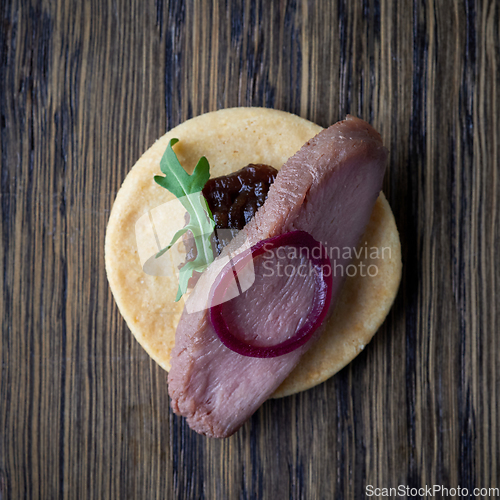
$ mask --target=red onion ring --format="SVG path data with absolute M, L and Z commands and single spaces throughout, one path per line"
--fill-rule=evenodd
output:
M 259 242 L 250 249 L 239 254 L 224 267 L 212 287 L 210 294 L 210 304 L 217 303 L 210 308 L 210 321 L 221 342 L 230 349 L 244 356 L 262 358 L 277 357 L 293 351 L 306 343 L 322 323 L 328 312 L 332 296 L 332 272 L 330 260 L 324 247 L 308 233 L 304 231 L 292 231 Z M 235 337 L 230 331 L 227 324 L 222 315 L 222 306 L 223 300 L 215 300 L 216 297 L 223 298 L 225 292 L 236 275 L 250 261 L 266 251 L 282 246 L 291 246 L 301 249 L 305 247 L 310 248 L 309 257 L 315 271 L 315 290 L 312 307 L 306 322 L 292 337 L 280 343 L 269 346 L 258 346 L 247 343 Z M 312 248 L 320 247 L 320 257 L 313 257 Z

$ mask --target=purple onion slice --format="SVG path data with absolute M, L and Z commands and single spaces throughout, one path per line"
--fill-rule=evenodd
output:
M 210 294 L 210 304 L 217 304 L 210 308 L 210 321 L 221 342 L 228 348 L 244 356 L 262 358 L 276 357 L 292 352 L 306 343 L 322 323 L 328 312 L 332 297 L 332 272 L 330 260 L 324 247 L 308 233 L 304 231 L 292 231 L 259 242 L 250 249 L 239 254 L 224 267 L 212 287 Z M 258 346 L 243 341 L 232 334 L 223 316 L 222 306 L 224 294 L 237 275 L 248 263 L 250 259 L 254 259 L 265 252 L 283 246 L 295 247 L 299 249 L 306 248 L 310 250 L 307 254 L 314 270 L 315 291 L 312 305 L 306 321 L 293 336 L 282 342 L 271 346 Z M 314 256 L 313 248 L 320 248 L 318 257 Z

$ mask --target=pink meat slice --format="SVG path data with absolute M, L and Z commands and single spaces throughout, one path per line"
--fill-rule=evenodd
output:
M 251 244 L 292 230 L 304 230 L 325 245 L 330 252 L 334 272 L 332 302 L 329 312 L 331 316 L 346 273 L 342 271 L 350 262 L 331 249 L 357 246 L 368 222 L 374 205 L 381 189 L 387 158 L 387 150 L 383 147 L 380 135 L 368 123 L 348 115 L 346 119 L 324 130 L 308 142 L 282 167 L 270 189 L 265 203 L 243 230 Z M 176 343 L 172 353 L 171 364 L 168 380 L 171 405 L 175 413 L 185 416 L 191 428 L 199 433 L 220 438 L 233 434 L 277 388 L 299 362 L 300 358 L 320 335 L 322 328 L 302 347 L 290 353 L 275 358 L 254 358 L 240 355 L 224 346 L 211 326 L 208 309 L 190 314 L 184 311 L 176 331 Z M 262 286 L 262 262 L 256 262 L 256 286 L 251 287 L 244 296 L 227 304 L 233 328 L 250 329 L 260 333 L 265 342 L 277 343 L 290 336 L 307 317 L 314 287 L 310 280 L 286 279 L 282 277 L 269 278 L 266 286 Z M 202 279 L 196 287 L 204 284 Z M 210 267 L 204 273 L 212 272 Z

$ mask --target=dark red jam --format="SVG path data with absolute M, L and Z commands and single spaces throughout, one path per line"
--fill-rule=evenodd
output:
M 256 212 L 265 202 L 270 186 L 274 181 L 278 172 L 273 167 L 262 164 L 251 164 L 235 172 L 225 176 L 209 179 L 202 190 L 214 218 L 216 229 L 215 233 L 212 237 L 212 244 L 215 256 L 220 254 L 222 250 L 241 229 L 252 219 Z M 187 253 L 186 262 L 195 260 L 197 253 L 190 231 L 183 238 Z M 230 231 L 217 232 L 217 229 L 226 229 Z M 186 224 L 190 216 L 186 214 Z
M 203 194 L 207 201 L 216 225 L 216 229 L 229 229 L 214 239 L 215 249 L 218 255 L 234 236 L 252 219 L 256 212 L 264 203 L 267 197 L 268 191 L 278 172 L 273 167 L 262 164 L 251 164 L 226 176 L 209 179 L 203 189 Z

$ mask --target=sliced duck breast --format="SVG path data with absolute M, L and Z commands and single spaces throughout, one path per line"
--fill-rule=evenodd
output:
M 380 135 L 367 123 L 355 117 L 349 117 L 320 132 L 283 165 L 269 191 L 267 200 L 242 231 L 250 245 L 269 238 L 295 230 L 306 231 L 325 247 L 330 256 L 333 273 L 332 298 L 328 316 L 332 313 L 346 274 L 345 270 L 350 261 L 337 249 L 356 248 L 363 234 L 382 186 L 388 151 L 383 147 Z M 208 296 L 206 289 L 220 270 L 216 260 L 202 275 L 191 295 L 178 325 L 168 380 L 172 408 L 177 414 L 185 416 L 191 428 L 200 433 L 215 437 L 227 437 L 236 431 L 280 385 L 321 333 L 321 327 L 307 343 L 290 353 L 270 358 L 257 358 L 240 355 L 223 345 L 211 324 L 208 303 L 204 309 L 189 314 L 189 302 Z M 307 259 L 285 249 L 280 254 L 264 255 L 254 261 L 255 282 L 249 289 L 224 305 L 229 325 L 245 339 L 265 345 L 280 342 L 291 336 L 307 320 L 314 291 L 314 281 L 308 273 L 280 274 L 275 269 L 286 267 L 306 269 Z M 237 252 L 237 241 L 229 245 L 228 251 Z

